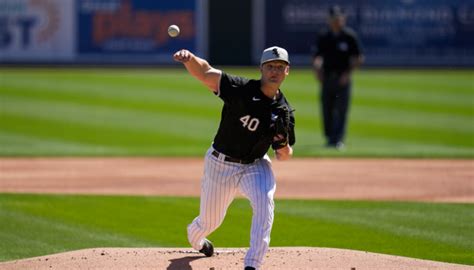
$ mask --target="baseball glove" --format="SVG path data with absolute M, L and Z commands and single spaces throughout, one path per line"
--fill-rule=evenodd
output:
M 285 147 L 288 143 L 289 130 L 290 120 L 290 108 L 286 105 L 282 105 L 275 102 L 272 106 L 272 121 L 271 128 L 273 135 L 272 149 L 276 150 Z

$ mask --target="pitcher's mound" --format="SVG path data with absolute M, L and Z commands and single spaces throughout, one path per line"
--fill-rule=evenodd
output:
M 212 270 L 225 269 L 244 269 L 243 260 L 246 249 L 216 249 L 215 256 L 208 258 L 192 249 L 164 248 L 96 248 L 75 251 L 21 260 L 0 263 L 0 269 L 167 269 L 180 270 L 201 269 Z M 464 265 L 452 264 L 423 260 L 358 251 L 327 248 L 289 247 L 291 248 L 271 248 L 267 254 L 263 268 L 268 269 L 344 269 L 348 270 L 367 269 L 392 269 L 396 270 L 409 269 L 451 269 L 455 270 L 468 269 L 473 270 L 474 267 Z

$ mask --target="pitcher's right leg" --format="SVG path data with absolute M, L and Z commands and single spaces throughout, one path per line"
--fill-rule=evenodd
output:
M 213 149 L 212 148 L 206 153 L 204 175 L 201 184 L 200 213 L 187 228 L 188 239 L 192 247 L 197 250 L 201 250 L 205 237 L 207 236 L 220 226 L 224 219 L 228 207 L 233 200 L 238 187 L 237 185 L 238 179 L 237 175 L 240 170 L 240 164 L 233 164 L 219 159 L 211 154 Z

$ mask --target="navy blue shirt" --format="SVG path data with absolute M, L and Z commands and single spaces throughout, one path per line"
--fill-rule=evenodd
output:
M 333 33 L 330 29 L 328 29 L 319 34 L 316 40 L 315 45 L 313 48 L 313 57 L 319 56 L 323 57 L 323 71 L 329 73 L 333 72 L 340 73 L 350 70 L 351 66 L 350 59 L 355 56 L 358 56 L 362 54 L 362 49 L 359 41 L 354 31 L 348 27 L 344 27 L 338 34 Z

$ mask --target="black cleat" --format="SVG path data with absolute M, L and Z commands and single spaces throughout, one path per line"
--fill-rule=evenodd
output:
M 199 250 L 199 252 L 204 254 L 207 257 L 211 257 L 214 253 L 214 249 L 212 244 L 209 240 L 205 239 L 204 242 L 203 246 L 201 250 Z
M 247 266 L 247 268 L 246 266 L 244 270 L 255 270 L 255 268 L 253 267 Z

